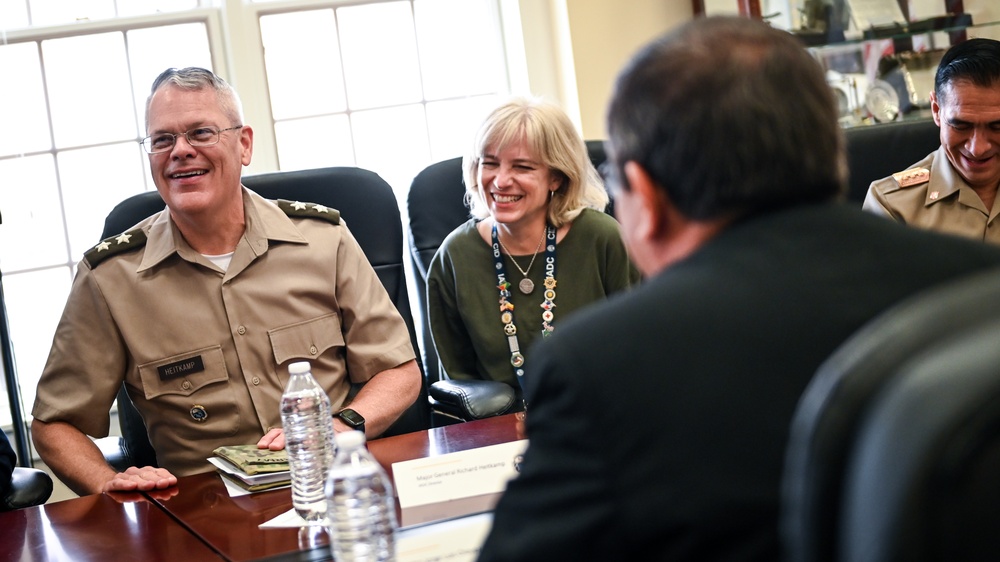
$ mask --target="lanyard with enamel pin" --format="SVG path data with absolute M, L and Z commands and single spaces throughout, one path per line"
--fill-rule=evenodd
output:
M 492 243 L 498 280 L 499 304 L 501 318 L 511 355 L 510 361 L 523 392 L 524 357 L 520 351 L 516 333 L 517 329 L 514 323 L 514 305 L 509 301 L 511 284 L 507 279 L 503 260 L 501 252 L 497 228 L 495 224 L 492 229 Z M 545 271 L 543 301 L 541 305 L 542 311 L 542 337 L 548 337 L 554 330 L 553 322 L 554 318 L 556 277 L 556 229 L 549 224 L 546 228 Z

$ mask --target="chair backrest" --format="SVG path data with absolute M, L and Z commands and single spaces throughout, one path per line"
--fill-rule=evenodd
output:
M 905 169 L 921 160 L 940 146 L 939 130 L 932 119 L 916 119 L 876 125 L 853 127 L 845 130 L 849 174 L 849 187 L 847 199 L 860 205 L 864 200 L 871 182 L 878 180 Z
M 244 185 L 266 198 L 306 201 L 322 204 L 338 210 L 367 257 L 407 326 L 414 349 L 420 355 L 410 304 L 404 267 L 403 235 L 398 203 L 390 186 L 376 173 L 355 167 L 331 167 L 318 169 L 260 174 L 243 177 Z M 165 204 L 156 192 L 145 192 L 128 198 L 117 205 L 106 218 L 103 238 L 123 232 L 147 217 L 163 209 Z M 152 451 L 142 420 L 123 388 L 118 393 L 119 422 L 132 460 L 149 459 Z M 386 436 L 430 428 L 430 412 L 427 398 L 426 377 L 422 377 L 422 388 L 417 401 L 385 432 Z
M 404 263 L 404 240 L 398 201 L 390 185 L 375 172 L 355 167 L 333 167 L 318 169 L 260 174 L 242 178 L 244 185 L 266 198 L 273 199 L 279 198 L 315 202 L 337 209 L 355 237 L 406 324 L 413 348 L 419 359 L 420 353 L 408 292 L 408 286 Z M 382 436 L 390 436 L 429 428 L 431 424 L 427 390 L 427 376 L 422 376 L 422 389 L 416 401 Z
M 426 317 L 426 279 L 432 258 L 448 234 L 471 217 L 469 208 L 464 204 L 465 190 L 461 156 L 430 165 L 415 176 L 408 193 L 407 202 L 409 222 L 410 249 L 415 276 L 423 347 L 423 365 L 428 380 L 431 384 L 441 378 L 437 356 L 430 333 L 429 322 Z M 595 167 L 599 167 L 606 159 L 603 141 L 590 139 L 586 144 L 590 158 Z
M 1000 560 L 1000 370 L 1000 318 L 985 324 L 956 332 L 908 361 L 878 396 L 861 423 L 846 474 L 842 508 L 841 559 L 856 562 L 885 562 L 903 560 L 910 562 Z
M 838 348 L 820 368 L 804 392 L 792 421 L 782 484 L 781 535 L 788 559 L 794 562 L 817 562 L 838 560 L 843 498 L 847 471 L 862 422 L 876 397 L 899 373 L 902 366 L 913 357 L 948 335 L 981 326 L 1000 317 L 1000 270 L 994 270 L 949 283 L 906 300 L 868 323 Z

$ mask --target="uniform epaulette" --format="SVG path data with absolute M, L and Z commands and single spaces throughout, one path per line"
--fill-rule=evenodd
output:
M 918 168 L 914 168 L 892 174 L 892 176 L 900 187 L 907 187 L 928 182 L 930 178 L 930 171 L 926 168 L 920 167 Z
M 338 210 L 318 204 L 305 202 L 293 201 L 279 199 L 275 202 L 286 215 L 294 217 L 302 217 L 323 219 L 333 224 L 340 225 L 340 214 Z
M 97 267 L 100 263 L 113 256 L 124 252 L 141 248 L 146 244 L 147 238 L 145 232 L 141 229 L 135 229 L 125 233 L 107 238 L 103 240 L 84 254 L 84 258 L 92 269 Z

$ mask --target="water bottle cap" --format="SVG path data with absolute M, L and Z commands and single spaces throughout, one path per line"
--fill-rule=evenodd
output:
M 363 432 L 356 430 L 349 430 L 351 431 L 340 432 L 335 435 L 335 442 L 338 448 L 351 449 L 359 447 L 364 445 L 366 441 L 365 435 Z
M 290 364 L 288 368 L 289 372 L 291 375 L 307 373 L 311 371 L 311 364 L 307 361 L 302 361 L 296 362 Z

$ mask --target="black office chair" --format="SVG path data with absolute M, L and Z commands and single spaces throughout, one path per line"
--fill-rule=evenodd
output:
M 39 469 L 22 467 L 14 467 L 10 489 L 0 498 L 0 511 L 7 511 L 44 504 L 49 498 L 53 490 L 53 481 L 47 473 Z
M 792 422 L 782 484 L 781 535 L 787 558 L 793 562 L 825 562 L 845 559 L 839 543 L 844 532 L 842 503 L 852 452 L 866 416 L 881 391 L 900 376 L 900 368 L 915 355 L 955 334 L 982 326 L 1000 317 L 1000 270 L 993 270 L 932 289 L 905 301 L 868 323 L 840 347 L 819 369 L 802 396 Z
M 875 400 L 860 425 L 846 473 L 842 506 L 841 559 L 853 562 L 924 562 L 958 560 L 967 562 L 1000 560 L 1000 354 L 1000 318 L 991 322 L 951 334 L 943 344 L 933 345 L 904 365 Z
M 939 130 L 932 119 L 916 119 L 876 125 L 853 127 L 845 130 L 849 175 L 848 201 L 855 202 L 859 205 L 863 203 L 872 182 L 906 169 L 940 147 Z
M 423 342 L 422 355 L 425 371 L 431 384 L 441 379 L 437 356 L 426 317 L 426 281 L 433 256 L 447 235 L 470 218 L 470 211 L 463 201 L 465 193 L 461 163 L 463 159 L 459 157 L 432 164 L 420 172 L 413 180 L 407 196 L 407 204 L 409 219 L 410 252 L 420 307 L 419 313 Z
M 261 174 L 243 177 L 244 185 L 266 198 L 313 202 L 337 209 L 361 247 L 406 323 L 414 350 L 420 355 L 410 306 L 403 257 L 403 235 L 398 203 L 390 186 L 374 172 L 354 167 L 332 167 L 319 169 Z M 155 465 L 155 455 L 149 443 L 145 426 L 123 387 L 118 394 L 118 409 L 122 438 L 98 440 L 98 444 L 109 463 L 117 467 L 148 464 Z M 103 238 L 119 234 L 150 215 L 163 209 L 165 204 L 156 192 L 147 192 L 130 197 L 115 207 L 106 219 Z M 431 426 L 430 409 L 427 398 L 426 377 L 422 377 L 422 388 L 417 400 L 382 436 L 387 436 L 427 429 Z
M 423 342 L 423 364 L 430 386 L 429 390 L 432 408 L 439 420 L 446 419 L 466 421 L 488 417 L 512 411 L 517 408 L 516 391 L 505 384 L 492 381 L 456 381 L 446 379 L 441 372 L 438 358 L 433 343 L 426 311 L 426 281 L 431 261 L 446 236 L 470 218 L 470 212 L 464 201 L 465 190 L 461 156 L 430 165 L 419 173 L 412 182 L 407 199 L 409 221 L 410 249 L 420 307 L 419 315 Z M 586 142 L 588 152 L 595 167 L 599 167 L 606 159 L 603 141 L 593 140 Z

